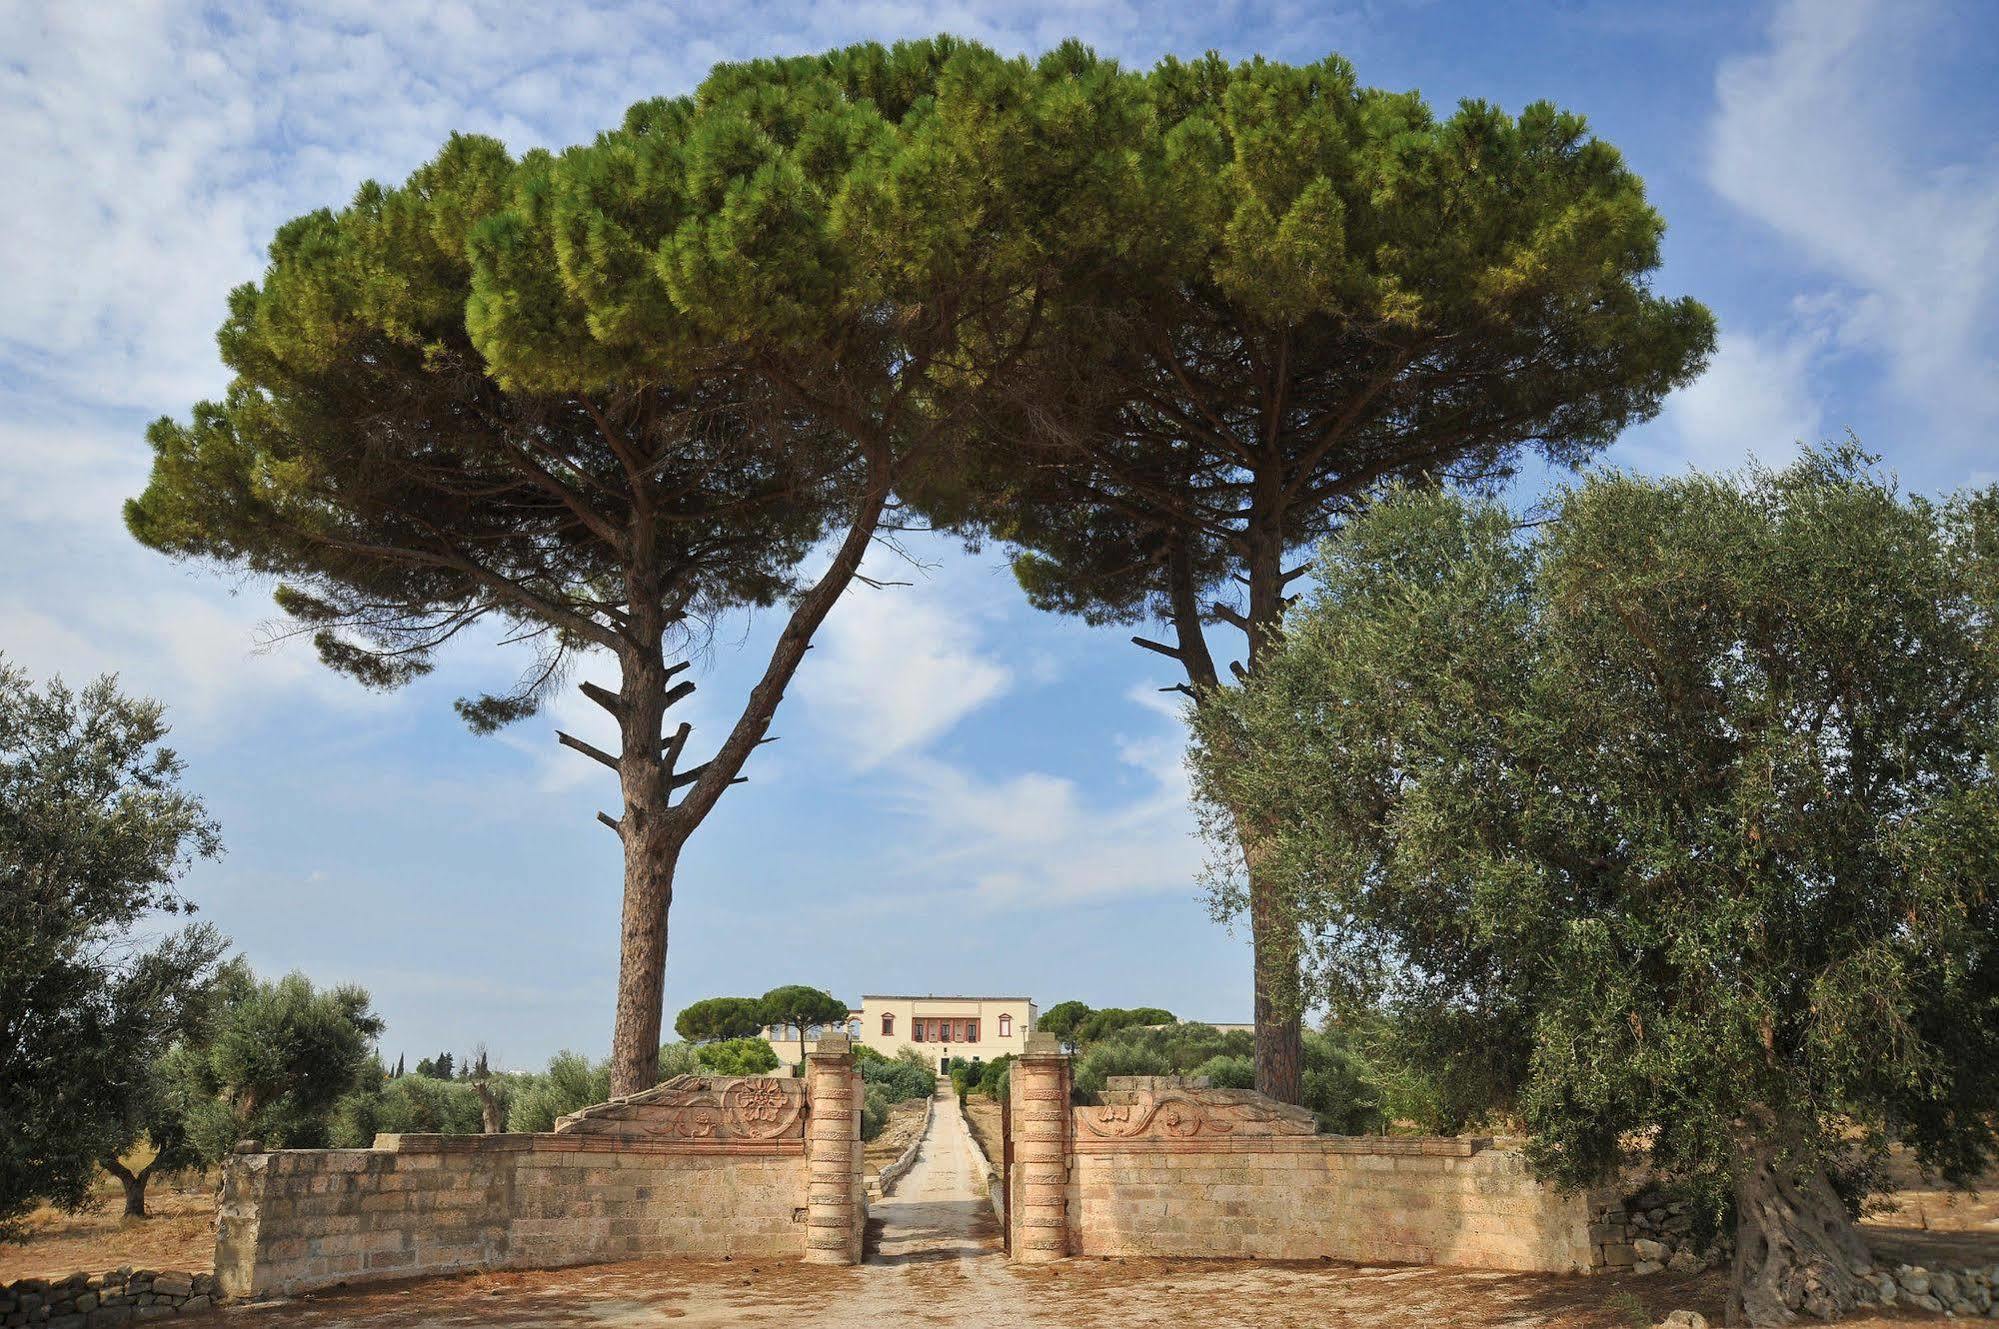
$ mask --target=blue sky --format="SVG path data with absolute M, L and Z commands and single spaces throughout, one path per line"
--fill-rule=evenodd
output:
M 557 725 L 595 734 L 602 717 L 578 697 L 498 738 L 474 738 L 450 714 L 451 698 L 511 681 L 523 662 L 488 645 L 468 644 L 419 686 L 384 697 L 327 674 L 301 645 L 269 645 L 269 587 L 167 562 L 128 540 L 117 507 L 145 477 L 144 423 L 224 386 L 212 339 L 230 286 L 260 274 L 262 241 L 289 215 L 345 201 L 363 178 L 401 179 L 454 128 L 499 135 L 517 150 L 584 140 L 641 98 L 689 89 L 715 60 L 952 30 L 1009 51 L 1038 51 L 1072 34 L 1130 63 L 1205 50 L 1305 61 L 1338 50 L 1374 85 L 1420 88 L 1438 107 L 1476 96 L 1512 109 L 1542 97 L 1582 112 L 1643 174 L 1670 227 L 1659 288 L 1708 301 L 1723 328 L 1714 367 L 1606 458 L 1653 471 L 1732 465 L 1852 428 L 1917 490 L 1999 481 L 1999 339 L 1999 9 L 1976 1 L 1804 0 L 1778 4 L 1122 3 L 608 3 L 56 4 L 0 0 L 0 181 L 8 186 L 0 264 L 0 651 L 38 677 L 111 672 L 169 704 L 190 780 L 222 823 L 229 854 L 191 874 L 186 890 L 260 970 L 365 983 L 389 1022 L 389 1055 L 486 1045 L 505 1066 L 536 1066 L 556 1049 L 606 1050 L 616 964 L 619 846 L 590 815 L 616 798 L 609 774 L 553 743 Z M 1166 675 L 1123 636 L 1031 612 L 997 561 L 918 543 L 916 586 L 853 591 L 820 637 L 763 748 L 684 857 L 673 915 L 667 1004 L 803 980 L 838 992 L 976 991 L 1164 1006 L 1188 1017 L 1247 1018 L 1247 948 L 1207 916 Z M 697 672 L 695 748 L 718 737 L 775 627 L 766 619 L 727 624 Z

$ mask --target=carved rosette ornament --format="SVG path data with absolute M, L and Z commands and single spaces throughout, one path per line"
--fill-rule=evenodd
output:
M 796 1118 L 804 1100 L 788 1091 L 794 1081 L 760 1077 L 736 1080 L 723 1093 L 724 1110 L 728 1113 L 733 1131 L 752 1138 L 773 1138 L 784 1133 L 788 1125 Z

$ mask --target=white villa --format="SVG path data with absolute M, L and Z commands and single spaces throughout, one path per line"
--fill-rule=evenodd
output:
M 942 1069 L 953 1058 L 982 1061 L 1022 1052 L 1036 1017 L 1036 1004 L 1028 997 L 866 995 L 858 1009 L 850 1012 L 844 1030 L 854 1041 L 893 1059 L 905 1047 L 915 1048 Z M 766 1029 L 764 1034 L 782 1064 L 793 1067 L 801 1060 L 800 1041 L 794 1031 Z M 819 1029 L 807 1029 L 806 1052 L 815 1045 Z

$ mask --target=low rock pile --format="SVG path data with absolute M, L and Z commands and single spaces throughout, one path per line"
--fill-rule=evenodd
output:
M 1864 1283 L 1873 1285 L 1877 1302 L 1884 1307 L 1903 1306 L 1962 1317 L 1983 1316 L 1999 1320 L 1999 1264 L 1956 1270 L 1931 1271 L 1921 1266 L 1902 1264 L 1889 1268 L 1860 1267 L 1854 1270 Z
M 1663 1271 L 1696 1272 L 1728 1262 L 1733 1257 L 1732 1242 L 1724 1235 L 1702 1249 L 1694 1238 L 1690 1203 L 1650 1190 L 1603 1214 L 1596 1230 L 1602 1264 L 1607 1268 L 1646 1276 Z
M 223 1300 L 211 1274 L 123 1268 L 97 1275 L 79 1272 L 58 1280 L 26 1278 L 0 1289 L 0 1327 L 35 1326 L 39 1329 L 92 1329 L 209 1310 Z

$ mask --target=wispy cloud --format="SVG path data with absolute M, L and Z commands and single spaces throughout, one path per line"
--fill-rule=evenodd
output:
M 1922 414 L 1931 436 L 1960 447 L 1989 446 L 1990 428 L 1999 421 L 1999 358 L 1992 349 L 1999 324 L 1999 157 L 1935 158 L 1929 144 L 1951 140 L 1932 131 L 1941 108 L 1925 104 L 1926 73 L 1950 57 L 1951 23 L 1935 6 L 1866 0 L 1788 0 L 1774 13 L 1767 49 L 1723 62 L 1717 74 L 1717 110 L 1710 135 L 1706 174 L 1714 189 L 1736 207 L 1774 230 L 1826 284 L 1814 302 L 1826 320 L 1735 341 L 1726 386 L 1744 390 L 1754 412 L 1795 414 L 1789 400 L 1798 369 L 1825 345 L 1827 329 L 1839 349 L 1878 358 L 1903 405 Z M 1716 412 L 1696 404 L 1694 416 L 1711 421 Z
M 1768 336 L 1733 330 L 1721 332 L 1713 359 L 1703 376 L 1668 400 L 1659 425 L 1635 435 L 1633 449 L 1637 462 L 1651 469 L 1674 470 L 1689 465 L 1706 470 L 1730 469 L 1751 458 L 1777 464 L 1795 452 L 1798 444 L 1817 442 L 1823 428 L 1823 414 L 1812 377 L 1826 350 L 1828 334 L 1823 327 L 1788 326 Z
M 898 768 L 895 801 L 920 818 L 921 829 L 906 854 L 907 866 L 932 891 L 958 891 L 988 907 L 1086 903 L 1162 893 L 1191 896 L 1202 855 L 1189 810 L 1184 723 L 1177 709 L 1160 705 L 1154 688 L 1141 686 L 1126 698 L 1151 716 L 1133 732 L 1117 733 L 1112 742 L 1126 778 L 1091 785 L 1038 770 L 999 776 L 965 765 L 920 758 Z
M 870 771 L 890 759 L 921 750 L 975 711 L 1003 694 L 1013 683 L 1013 672 L 990 655 L 980 638 L 979 616 L 962 605 L 960 581 L 921 580 L 906 586 L 853 586 L 834 608 L 795 684 L 813 725 L 831 733 L 851 770 Z M 874 558 L 865 570 L 886 578 L 882 559 Z

